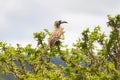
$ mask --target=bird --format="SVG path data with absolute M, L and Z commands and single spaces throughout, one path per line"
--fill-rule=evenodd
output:
M 61 24 L 66 23 L 68 23 L 66 21 L 59 20 L 55 21 L 54 25 L 56 29 L 54 32 L 53 31 L 48 41 L 48 45 L 50 48 L 54 45 L 57 40 L 58 42 L 58 40 L 62 34 L 63 33 L 63 29 L 65 29 L 61 27 Z
M 67 21 L 57 20 L 54 22 L 55 29 L 51 34 L 50 38 L 49 36 L 48 44 L 45 48 L 42 54 L 41 55 L 41 59 L 45 53 L 46 53 L 48 49 L 52 47 L 56 42 L 57 41 L 58 41 L 62 34 L 64 29 L 65 28 L 61 27 L 61 24 L 65 23 L 69 23 Z

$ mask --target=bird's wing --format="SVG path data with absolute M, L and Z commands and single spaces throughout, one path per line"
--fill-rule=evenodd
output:
M 49 39 L 49 45 L 50 47 L 55 44 L 55 42 L 59 39 L 62 34 L 63 30 L 63 28 L 62 28 L 55 30 L 51 35 Z

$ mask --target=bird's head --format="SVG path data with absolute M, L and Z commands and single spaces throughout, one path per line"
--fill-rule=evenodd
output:
M 55 21 L 54 26 L 57 28 L 59 28 L 61 24 L 65 23 L 69 23 L 68 22 L 60 20 L 56 20 L 58 21 Z

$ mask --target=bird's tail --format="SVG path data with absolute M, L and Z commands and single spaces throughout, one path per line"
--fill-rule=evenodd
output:
M 42 59 L 47 52 L 49 48 L 49 46 L 47 46 L 43 49 L 45 50 L 40 54 L 40 61 Z
M 43 52 L 44 55 L 47 51 L 48 51 L 49 47 L 50 46 L 46 46 Z

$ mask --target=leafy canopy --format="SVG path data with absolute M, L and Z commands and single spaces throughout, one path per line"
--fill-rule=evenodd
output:
M 40 59 L 41 55 L 40 55 L 44 50 L 47 45 L 47 43 L 43 40 L 46 40 L 46 37 L 51 35 L 51 33 L 46 29 L 42 32 L 38 32 L 34 33 L 34 37 L 37 42 L 37 46 L 33 49 L 32 44 L 29 44 L 24 47 L 23 48 L 20 44 L 16 44 L 17 47 L 14 47 L 4 42 L 0 42 L 0 69 L 3 75 L 8 73 L 11 74 L 16 78 L 14 79 L 23 80 L 72 80 L 106 80 L 110 79 L 112 80 L 116 80 L 120 79 L 120 29 L 120 16 L 119 14 L 114 17 L 109 16 L 108 14 L 108 20 L 107 24 L 111 29 L 110 35 L 108 36 L 102 32 L 101 33 L 101 28 L 100 26 L 96 26 L 93 31 L 90 31 L 89 28 L 88 28 L 82 32 L 82 38 L 76 39 L 78 40 L 73 43 L 73 48 L 69 48 L 64 44 L 62 44 L 63 38 L 56 42 L 56 44 L 49 50 L 44 55 L 42 60 Z M 61 59 L 61 63 L 55 64 L 51 59 L 53 58 L 59 58 Z M 50 61 L 47 60 L 50 59 Z

